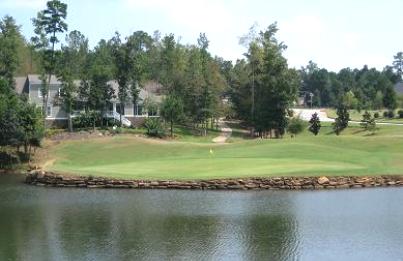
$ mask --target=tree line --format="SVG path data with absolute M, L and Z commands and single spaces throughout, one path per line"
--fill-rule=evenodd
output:
M 344 68 L 337 73 L 329 71 L 323 68 L 319 68 L 314 62 L 310 61 L 308 65 L 304 67 L 299 71 L 302 78 L 301 91 L 305 97 L 306 103 L 315 107 L 338 107 L 341 103 L 350 109 L 363 110 L 377 110 L 385 108 L 391 110 L 396 109 L 399 105 L 399 101 L 394 89 L 394 85 L 402 80 L 401 73 L 401 69 L 403 64 L 402 53 L 398 53 L 395 57 L 394 65 L 385 67 L 382 71 L 365 66 L 361 69 L 356 69 Z M 308 96 L 311 92 L 313 97 Z
M 212 55 L 209 51 L 209 41 L 206 35 L 201 33 L 196 44 L 182 44 L 174 34 L 162 35 L 157 31 L 151 35 L 143 31 L 137 31 L 127 37 L 122 37 L 117 31 L 110 40 L 101 39 L 93 49 L 89 47 L 88 38 L 78 30 L 67 30 L 68 5 L 58 0 L 47 1 L 45 9 L 41 11 L 32 19 L 35 36 L 28 41 L 22 35 L 19 27 L 11 16 L 4 17 L 1 23 L 0 46 L 0 76 L 11 89 L 14 84 L 14 76 L 32 73 L 41 75 L 43 104 L 47 104 L 51 76 L 55 74 L 62 84 L 60 101 L 69 118 L 69 130 L 73 129 L 72 113 L 79 104 L 95 123 L 104 124 L 102 116 L 108 109 L 111 99 L 115 98 L 119 100 L 121 105 L 129 101 L 136 104 L 140 90 L 148 80 L 155 80 L 163 86 L 163 103 L 159 105 L 162 118 L 167 122 L 172 136 L 174 125 L 179 123 L 191 126 L 205 135 L 219 117 L 232 117 L 243 120 L 251 128 L 251 134 L 263 137 L 283 137 L 292 115 L 292 108 L 299 96 L 306 96 L 306 102 L 312 106 L 363 109 L 384 108 L 393 109 L 398 106 L 397 97 L 392 85 L 402 79 L 403 53 L 397 53 L 392 66 L 386 68 L 382 71 L 365 67 L 361 69 L 344 69 L 337 73 L 330 72 L 312 62 L 299 70 L 290 68 L 283 54 L 287 46 L 276 38 L 277 25 L 273 24 L 260 32 L 251 31 L 242 39 L 242 43 L 247 49 L 245 57 L 234 62 Z M 111 80 L 116 80 L 119 87 L 117 92 L 107 83 Z M 46 105 L 41 115 L 46 115 Z

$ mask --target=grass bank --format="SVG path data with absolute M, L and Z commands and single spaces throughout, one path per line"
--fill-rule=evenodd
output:
M 46 170 L 79 175 L 89 175 L 133 179 L 195 179 L 285 176 L 344 175 L 366 175 L 403 174 L 403 128 L 399 126 L 382 126 L 375 136 L 369 136 L 358 127 L 350 127 L 340 136 L 335 136 L 331 131 L 330 126 L 325 126 L 319 136 L 315 137 L 306 132 L 293 139 L 287 137 L 281 140 L 244 140 L 237 138 L 232 143 L 224 145 L 218 145 L 210 143 L 204 138 L 198 139 L 194 137 L 184 138 L 174 141 L 167 141 L 122 135 L 82 141 L 64 141 L 60 143 L 47 146 L 46 151 L 47 156 L 42 159 Z

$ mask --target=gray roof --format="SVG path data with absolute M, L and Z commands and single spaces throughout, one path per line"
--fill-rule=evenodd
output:
M 28 77 L 28 81 L 29 79 L 30 84 L 42 84 L 42 80 L 40 79 L 40 75 L 29 74 Z M 57 85 L 62 83 L 57 79 L 57 77 L 56 76 L 52 75 L 51 78 L 50 84 L 53 85 Z M 47 80 L 48 80 L 47 76 L 46 79 Z
M 26 83 L 27 77 L 16 77 L 14 78 L 15 84 L 15 90 L 18 94 L 22 94 Z
M 401 83 L 397 83 L 395 86 L 395 90 L 397 94 L 402 95 L 403 93 L 403 82 L 399 82 Z

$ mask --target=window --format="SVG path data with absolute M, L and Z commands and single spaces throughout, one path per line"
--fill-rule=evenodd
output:
M 42 93 L 42 89 L 40 85 L 38 88 L 38 97 L 41 98 L 43 97 Z M 49 89 L 48 96 L 50 94 L 50 90 Z M 60 91 L 59 92 L 60 94 Z
M 155 108 L 151 107 L 153 108 L 149 108 L 148 115 L 149 116 L 157 116 L 158 112 L 157 110 L 159 109 Z
M 124 113 L 125 109 L 124 108 L 124 104 L 119 103 L 117 104 L 116 105 L 116 112 L 117 112 L 122 115 L 126 115 Z
M 143 115 L 143 109 L 142 105 L 137 105 L 135 106 L 134 107 L 134 115 L 139 116 Z
M 51 106 L 47 106 L 47 112 L 46 110 L 47 115 L 45 116 L 50 117 L 52 114 L 52 107 Z

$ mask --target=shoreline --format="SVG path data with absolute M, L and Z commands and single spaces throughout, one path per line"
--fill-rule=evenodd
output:
M 218 179 L 198 180 L 139 180 L 117 179 L 100 177 L 82 176 L 70 176 L 62 175 L 52 172 L 47 172 L 40 170 L 32 170 L 26 176 L 25 183 L 32 185 L 47 187 L 99 189 L 113 188 L 118 189 L 172 189 L 205 190 L 266 190 L 271 189 L 294 190 L 312 190 L 335 189 L 365 188 L 378 187 L 391 187 L 403 186 L 403 175 L 361 176 L 332 176 L 327 177 L 323 176 L 301 177 L 282 177 L 248 178 Z

